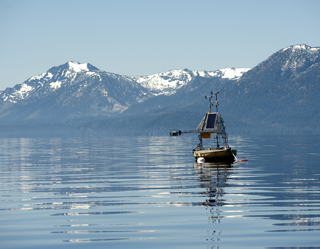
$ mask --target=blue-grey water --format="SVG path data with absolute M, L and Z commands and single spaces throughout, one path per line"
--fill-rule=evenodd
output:
M 105 137 L 59 138 L 2 138 L 0 142 L 0 248 L 62 248 L 201 248 L 205 249 L 248 248 L 320 248 L 320 136 L 261 136 L 255 137 L 237 136 L 231 137 L 229 142 L 232 147 L 238 150 L 238 159 L 248 159 L 248 161 L 231 164 L 195 163 L 191 151 L 198 143 L 196 135 L 177 137 L 123 137 L 111 138 Z

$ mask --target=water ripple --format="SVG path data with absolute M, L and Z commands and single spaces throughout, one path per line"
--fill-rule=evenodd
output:
M 0 142 L 0 219 L 0 241 L 4 248 L 54 248 L 59 247 L 70 248 L 74 242 L 80 247 L 88 243 L 92 246 L 118 248 L 292 248 L 300 244 L 299 248 L 316 248 L 320 229 L 320 195 L 319 138 L 291 137 L 276 138 L 272 137 L 258 137 L 254 138 L 238 137 L 230 138 L 230 142 L 237 148 L 240 157 L 249 159 L 249 161 L 230 164 L 194 163 L 190 147 L 198 141 L 186 137 L 178 138 L 140 138 L 69 138 L 5 139 Z

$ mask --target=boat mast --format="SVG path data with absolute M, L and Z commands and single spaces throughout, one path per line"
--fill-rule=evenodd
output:
M 205 99 L 209 98 L 209 113 L 211 113 L 211 108 L 213 105 L 211 100 L 213 97 L 213 93 L 215 96 L 215 100 L 216 112 L 218 112 L 218 108 L 219 102 L 218 104 L 217 96 L 219 92 L 211 92 L 211 95 L 209 96 L 205 95 Z M 219 145 L 219 137 L 217 132 L 216 135 L 216 146 L 217 148 L 221 147 Z M 202 138 L 200 141 L 201 147 L 202 145 Z M 200 135 L 199 138 L 200 140 Z M 223 137 L 225 137 L 224 135 Z M 225 143 L 225 140 L 224 141 Z
M 216 112 L 218 112 L 218 107 L 219 103 L 218 105 L 217 94 L 220 92 L 211 92 L 211 95 L 209 96 L 205 95 L 205 99 L 207 99 L 208 97 L 209 101 L 209 113 L 211 113 L 211 108 L 213 105 L 211 99 L 213 98 L 213 94 L 215 94 L 215 100 L 216 100 L 215 104 L 216 108 Z
M 211 100 L 213 96 L 213 92 L 211 92 L 211 96 L 209 96 L 205 95 L 205 99 L 207 99 L 208 97 L 209 101 L 209 113 L 211 113 L 211 109 L 212 105 Z
M 214 95 L 215 93 L 216 105 L 216 112 L 218 112 L 218 107 L 219 103 L 218 105 L 217 94 L 220 92 L 215 92 Z M 212 93 L 211 92 L 211 94 L 212 94 Z

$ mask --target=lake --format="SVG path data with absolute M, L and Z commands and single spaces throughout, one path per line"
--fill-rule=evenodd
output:
M 191 150 L 199 143 L 196 135 L 184 135 L 180 137 L 111 137 L 2 138 L 0 142 L 0 248 L 56 248 L 201 248 L 205 249 L 248 248 L 320 248 L 320 135 L 278 136 L 231 136 L 228 141 L 231 147 L 238 150 L 238 159 L 248 159 L 248 161 L 231 164 L 195 163 Z

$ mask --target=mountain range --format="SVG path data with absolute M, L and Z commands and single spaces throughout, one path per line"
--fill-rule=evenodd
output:
M 131 77 L 102 71 L 90 64 L 70 61 L 62 65 L 53 67 L 46 72 L 28 79 L 22 83 L 6 89 L 0 93 L 0 123 L 1 133 L 10 134 L 34 134 L 50 132 L 69 134 L 83 134 L 132 135 L 167 135 L 169 128 L 194 129 L 208 109 L 208 103 L 203 97 L 213 91 L 219 91 L 219 109 L 222 113 L 227 125 L 227 130 L 233 134 L 300 133 L 310 133 L 319 132 L 320 115 L 319 111 L 320 81 L 320 48 L 313 48 L 306 45 L 294 45 L 278 51 L 252 69 L 244 68 L 230 68 L 213 71 L 172 70 L 148 76 Z

